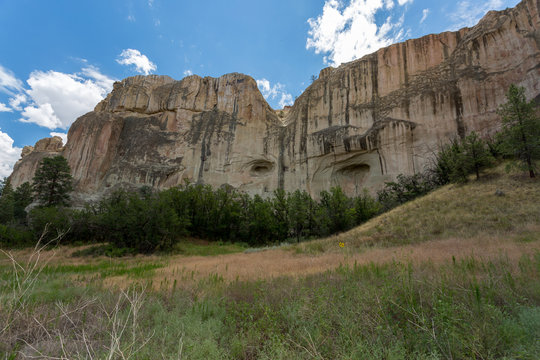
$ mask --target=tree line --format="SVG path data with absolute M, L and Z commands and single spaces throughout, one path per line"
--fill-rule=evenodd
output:
M 6 178 L 0 185 L 0 245 L 14 246 L 34 243 L 47 227 L 51 239 L 64 232 L 64 242 L 108 242 L 117 247 L 145 253 L 170 250 L 179 241 L 189 236 L 214 241 L 244 242 L 251 246 L 256 246 L 321 237 L 348 230 L 387 210 L 423 195 L 447 183 L 469 181 L 471 173 L 478 180 L 481 176 L 482 170 L 496 163 L 496 159 L 510 159 L 509 165 L 528 171 L 530 177 L 536 177 L 536 163 L 540 156 L 540 122 L 534 102 L 525 100 L 525 89 L 511 86 L 507 94 L 507 103 L 501 105 L 498 112 L 502 120 L 502 129 L 494 139 L 483 139 L 473 131 L 463 138 L 457 138 L 441 148 L 434 157 L 432 165 L 423 172 L 412 175 L 399 175 L 395 181 L 386 183 L 383 189 L 373 197 L 365 190 L 360 196 L 348 197 L 339 186 L 320 193 L 319 200 L 315 200 L 305 191 L 288 192 L 276 190 L 269 199 L 242 193 L 229 186 L 214 189 L 208 185 L 188 183 L 159 192 L 146 187 L 133 192 L 117 191 L 97 203 L 89 204 L 82 210 L 69 209 L 69 193 L 72 188 L 72 179 L 66 159 L 61 156 L 43 159 L 31 184 L 25 183 L 14 190 Z M 27 213 L 26 209 L 33 202 L 39 204 Z

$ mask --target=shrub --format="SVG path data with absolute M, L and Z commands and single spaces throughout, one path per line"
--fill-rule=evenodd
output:
M 159 250 L 166 250 L 171 248 L 179 237 L 185 234 L 185 225 L 181 222 L 166 198 L 158 195 L 142 198 L 137 194 L 120 191 L 101 203 L 101 213 L 99 219 L 99 225 L 107 235 L 106 239 L 119 248 L 132 248 L 139 252 L 148 253 Z
M 39 237 L 44 231 L 48 224 L 48 230 L 43 239 L 43 241 L 47 242 L 52 240 L 60 234 L 63 234 L 69 232 L 71 223 L 70 214 L 72 210 L 62 207 L 39 207 L 31 210 L 29 216 L 29 225 L 33 232 Z
M 418 197 L 426 194 L 438 186 L 435 183 L 429 173 L 426 172 L 408 176 L 401 174 L 397 176 L 397 180 L 394 182 L 386 182 L 384 189 L 378 192 L 378 199 L 384 210 L 388 210 Z
M 34 234 L 28 230 L 12 227 L 5 225 L 0 224 L 0 247 L 20 247 L 27 246 L 32 244 L 34 240 Z

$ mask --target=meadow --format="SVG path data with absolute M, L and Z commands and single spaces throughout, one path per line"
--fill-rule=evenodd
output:
M 519 174 L 506 174 L 499 169 L 490 169 L 481 180 L 462 185 L 450 184 L 383 214 L 352 230 L 323 239 L 272 247 L 247 249 L 240 244 L 193 241 L 182 244 L 175 255 L 133 255 L 117 258 L 91 255 L 87 247 L 62 246 L 4 251 L 0 256 L 0 352 L 4 359 L 42 358 L 47 359 L 540 359 L 540 184 Z

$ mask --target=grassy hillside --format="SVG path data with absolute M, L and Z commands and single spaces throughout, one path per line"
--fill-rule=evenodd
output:
M 499 359 L 539 359 L 540 353 L 540 182 L 494 169 L 480 182 L 445 187 L 372 220 L 357 229 L 329 238 L 270 250 L 210 256 L 140 256 L 117 259 L 71 257 L 72 248 L 41 251 L 23 250 L 0 257 L 0 360 L 26 357 L 73 359 Z M 194 253 L 204 255 L 223 252 L 199 250 Z
M 525 242 L 540 240 L 540 181 L 530 178 L 525 174 L 506 174 L 502 167 L 488 170 L 480 181 L 472 181 L 466 184 L 450 184 L 427 195 L 392 210 L 350 231 L 333 237 L 299 245 L 296 251 L 321 252 L 338 251 L 336 243 L 342 242 L 351 249 L 361 249 L 371 246 L 391 246 L 417 243 L 421 242 L 453 238 L 466 239 L 474 238 L 495 239 L 503 237 Z M 497 195 L 498 190 L 503 194 Z

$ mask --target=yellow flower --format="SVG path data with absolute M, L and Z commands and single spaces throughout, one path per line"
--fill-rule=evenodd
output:
M 342 248 L 344 248 L 345 244 L 343 242 L 339 242 L 339 246 Z

